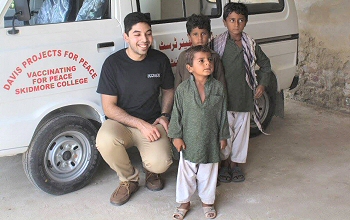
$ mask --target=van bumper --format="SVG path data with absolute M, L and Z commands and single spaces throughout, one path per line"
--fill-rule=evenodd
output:
M 289 89 L 290 90 L 291 90 L 295 88 L 296 88 L 296 87 L 298 84 L 299 80 L 299 76 L 294 76 L 293 80 Z
M 16 148 L 8 149 L 0 150 L 0 157 L 9 156 L 11 156 L 19 154 L 26 152 L 26 150 L 29 148 L 27 147 L 20 147 Z

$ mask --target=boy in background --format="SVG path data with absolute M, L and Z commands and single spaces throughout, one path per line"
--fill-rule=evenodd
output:
M 211 30 L 210 19 L 204 15 L 199 15 L 193 14 L 187 19 L 186 26 L 189 40 L 192 42 L 192 46 L 203 45 L 207 45 L 211 36 Z M 187 70 L 186 65 L 185 51 L 180 53 L 177 61 L 177 65 L 175 73 L 175 79 L 174 88 L 176 89 L 179 84 L 191 76 L 190 72 Z M 224 71 L 219 55 L 211 49 L 214 66 L 213 77 L 222 83 L 226 87 L 225 79 L 224 75 Z
M 207 218 L 215 218 L 217 214 L 214 207 L 216 186 L 218 173 L 218 167 L 220 160 L 220 149 L 224 149 L 227 144 L 227 140 L 230 136 L 228 127 L 226 101 L 226 93 L 224 87 L 220 82 L 213 78 L 212 74 L 214 67 L 211 50 L 207 46 L 198 45 L 189 48 L 186 52 L 186 67 L 191 74 L 190 78 L 181 83 L 176 90 L 168 136 L 173 139 L 173 144 L 180 154 L 176 187 L 176 202 L 181 204 L 175 211 L 173 215 L 173 219 L 183 219 L 190 207 L 190 201 L 191 197 L 198 187 L 198 194 L 201 200 L 204 213 Z
M 222 161 L 218 179 L 222 182 L 240 182 L 246 179 L 240 167 L 238 167 L 238 163 L 245 163 L 247 156 L 248 146 L 250 131 L 250 116 L 252 111 L 254 121 L 262 132 L 257 101 L 263 94 L 270 81 L 271 67 L 269 58 L 265 54 L 252 38 L 243 31 L 248 21 L 248 10 L 245 4 L 232 2 L 225 5 L 223 15 L 223 21 L 227 31 L 215 38 L 212 42 L 215 51 L 220 55 L 224 68 L 227 88 L 228 112 L 228 118 L 231 137 L 228 141 L 228 147 L 222 153 Z M 260 78 L 258 83 L 256 76 L 255 69 L 256 63 L 260 68 L 259 72 Z

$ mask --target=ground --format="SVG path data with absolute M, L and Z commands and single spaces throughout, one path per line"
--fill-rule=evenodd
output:
M 216 205 L 218 212 L 217 219 L 238 220 L 243 219 L 348 219 L 350 215 L 350 183 L 349 179 L 350 163 L 350 143 L 349 139 L 350 123 L 350 115 L 330 111 L 291 100 L 287 100 L 285 108 L 285 118 L 274 117 L 267 131 L 270 135 L 263 135 L 250 139 L 250 143 L 247 163 L 242 167 L 247 179 L 241 183 L 223 183 L 217 187 Z M 27 179 L 22 168 L 21 155 L 0 158 L 0 219 L 72 219 L 77 220 L 84 219 L 129 220 L 148 219 L 159 220 L 170 219 L 176 206 L 175 197 L 175 186 L 177 166 L 176 161 L 164 176 L 167 186 L 160 192 L 150 192 L 144 185 L 144 173 L 141 173 L 140 190 L 124 205 L 119 207 L 109 204 L 109 197 L 117 186 L 119 181 L 116 175 L 106 164 L 102 164 L 97 174 L 89 185 L 78 191 L 60 196 L 53 196 L 36 189 Z M 187 220 L 205 219 L 198 196 L 194 196 L 191 210 L 187 213 Z M 129 151 L 135 164 L 140 168 L 140 159 L 136 150 Z

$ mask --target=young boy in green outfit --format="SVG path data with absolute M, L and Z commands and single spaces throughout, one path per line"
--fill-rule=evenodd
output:
M 187 19 L 186 26 L 189 40 L 192 42 L 192 46 L 203 45 L 207 45 L 211 36 L 211 30 L 210 19 L 204 15 L 199 15 L 193 14 Z M 186 67 L 185 51 L 180 53 L 177 61 L 177 65 L 175 73 L 175 77 L 174 88 L 176 89 L 179 84 L 183 81 L 189 78 L 191 74 L 189 72 Z M 218 54 L 212 50 L 212 57 L 214 65 L 213 77 L 222 83 L 226 87 L 225 79 L 224 74 L 224 70 L 220 58 Z
M 252 38 L 243 31 L 248 21 L 248 8 L 242 3 L 236 3 L 230 2 L 225 5 L 223 13 L 223 21 L 227 31 L 215 38 L 212 42 L 214 49 L 220 56 L 224 67 L 227 89 L 228 111 L 228 118 L 231 137 L 228 141 L 228 147 L 222 153 L 222 161 L 218 179 L 222 182 L 237 182 L 244 181 L 245 177 L 238 164 L 246 162 L 250 130 L 250 115 L 252 114 L 255 122 L 262 132 L 257 101 L 263 94 L 265 89 L 268 85 L 271 72 L 270 60 Z M 260 67 L 259 71 L 260 79 L 258 83 L 256 76 L 255 69 L 256 64 Z
M 180 154 L 178 169 L 176 188 L 176 202 L 181 204 L 175 211 L 173 215 L 173 219 L 183 219 L 190 207 L 190 199 L 198 187 L 198 192 L 206 218 L 216 218 L 216 211 L 214 207 L 216 186 L 218 174 L 218 165 L 220 161 L 220 149 L 224 149 L 230 136 L 228 127 L 226 101 L 226 93 L 224 87 L 220 82 L 213 78 L 212 74 L 214 67 L 211 50 L 207 46 L 197 45 L 189 48 L 186 52 L 186 67 L 192 75 L 178 86 L 175 95 L 168 136 L 173 139 L 173 144 Z

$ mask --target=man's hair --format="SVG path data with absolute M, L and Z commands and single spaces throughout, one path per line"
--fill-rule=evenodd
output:
M 187 18 L 186 26 L 187 30 L 187 34 L 188 32 L 189 36 L 193 29 L 197 28 L 202 29 L 206 29 L 210 35 L 211 33 L 211 20 L 206 16 L 201 14 L 197 15 L 198 14 L 192 14 L 191 16 Z
M 189 66 L 193 66 L 193 64 L 194 54 L 198 52 L 206 52 L 211 53 L 211 51 L 209 47 L 205 45 L 196 45 L 198 46 L 193 46 L 189 48 L 185 51 L 186 53 L 186 64 L 191 65 Z
M 125 30 L 124 32 L 128 35 L 129 32 L 135 24 L 140 23 L 146 23 L 150 26 L 151 26 L 150 19 L 144 14 L 140 12 L 131 12 L 133 13 L 129 13 L 124 19 L 124 26 Z
M 227 17 L 233 12 L 237 13 L 235 14 L 240 14 L 245 16 L 246 21 L 248 21 L 248 9 L 246 5 L 242 3 L 229 2 L 231 3 L 227 3 L 224 7 L 223 18 L 225 21 Z

